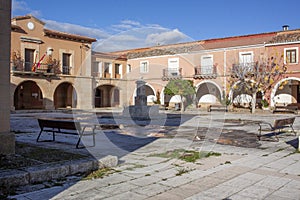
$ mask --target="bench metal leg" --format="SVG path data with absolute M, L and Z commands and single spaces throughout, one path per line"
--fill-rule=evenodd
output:
M 52 131 L 53 137 L 53 141 L 55 141 L 55 131 L 53 127 Z M 60 130 L 59 131 L 60 133 Z
M 279 139 L 277 133 L 276 135 L 276 130 L 274 130 L 274 134 L 276 139 L 277 139 L 277 142 L 279 142 Z M 278 131 L 281 132 L 281 130 Z
M 79 145 L 83 136 L 84 136 L 84 132 L 86 127 L 85 126 L 81 132 L 79 132 L 79 138 L 77 142 L 76 147 L 77 149 L 80 148 Z M 93 128 L 92 137 L 93 135 L 93 146 L 92 147 L 96 146 L 95 145 L 95 131 L 94 133 L 95 128 Z M 89 133 L 88 135 L 90 135 Z
M 292 130 L 296 137 L 297 134 L 292 125 L 290 126 Z
M 39 138 L 40 138 L 42 131 L 43 133 L 43 127 L 40 131 L 40 132 L 36 140 L 36 142 L 39 142 Z
M 258 124 L 259 126 L 259 132 L 257 136 L 258 140 L 260 141 L 261 140 L 261 136 L 262 128 L 260 124 Z

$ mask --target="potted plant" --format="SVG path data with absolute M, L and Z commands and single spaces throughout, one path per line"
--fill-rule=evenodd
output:
M 268 110 L 269 108 L 269 104 L 267 100 L 266 99 L 262 99 L 264 100 L 261 100 L 262 108 L 264 110 Z

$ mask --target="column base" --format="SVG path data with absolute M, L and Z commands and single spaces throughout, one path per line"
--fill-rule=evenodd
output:
M 15 134 L 12 132 L 6 132 L 8 133 L 3 132 L 5 133 L 0 133 L 0 154 L 4 155 L 15 154 Z

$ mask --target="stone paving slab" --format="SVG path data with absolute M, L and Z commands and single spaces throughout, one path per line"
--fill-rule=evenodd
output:
M 207 140 L 194 142 L 192 138 L 194 131 L 193 127 L 197 127 L 199 121 L 203 122 L 203 127 L 224 127 L 224 118 L 272 121 L 277 118 L 290 116 L 288 115 L 258 115 L 223 113 L 223 114 L 212 113 L 190 119 L 183 123 L 189 128 L 180 127 L 181 134 L 174 138 L 159 138 L 133 151 L 117 151 L 120 163 L 115 169 L 121 170 L 104 178 L 85 181 L 74 182 L 73 184 L 12 196 L 17 199 L 36 199 L 44 193 L 46 198 L 53 199 L 111 199 L 115 200 L 124 199 L 170 199 L 174 200 L 178 199 L 232 199 L 299 199 L 300 193 L 300 170 L 299 166 L 300 154 L 294 153 L 296 149 L 286 142 L 296 137 L 288 134 L 280 135 L 280 142 L 275 142 L 267 140 L 260 141 L 261 146 L 257 148 L 249 148 L 218 144 Z M 186 163 L 180 160 L 148 156 L 154 153 L 160 153 L 179 148 L 198 150 L 206 150 L 222 153 L 219 157 L 211 157 L 200 160 L 195 163 Z M 233 129 L 255 134 L 258 128 L 251 125 L 236 126 L 231 127 L 232 124 L 227 124 Z M 300 129 L 300 121 L 297 117 L 295 128 Z M 181 168 L 188 171 L 180 175 L 176 175 Z M 105 152 L 109 151 L 109 146 L 104 147 Z M 188 131 L 191 135 L 187 137 Z

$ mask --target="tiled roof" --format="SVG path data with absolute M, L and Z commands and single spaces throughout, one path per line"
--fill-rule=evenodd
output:
M 277 32 L 272 32 L 268 33 L 252 34 L 249 35 L 220 38 L 210 39 L 190 42 L 175 44 L 157 46 L 127 50 L 123 51 L 113 52 L 111 53 L 119 53 L 126 54 L 128 59 L 143 57 L 147 57 L 163 55 L 174 55 L 180 53 L 185 53 L 206 50 L 222 48 L 226 48 L 252 45 L 263 44 L 267 43 L 273 39 L 276 36 Z
M 46 36 L 51 37 L 64 39 L 77 41 L 81 42 L 85 42 L 89 43 L 96 42 L 97 40 L 93 38 L 82 36 L 74 34 L 67 33 L 63 32 L 55 31 L 47 29 L 44 29 L 44 32 Z
M 276 36 L 276 32 L 272 32 L 270 33 L 254 34 L 250 35 L 238 36 L 224 38 L 220 38 L 214 39 L 204 40 L 204 44 L 203 45 L 204 49 L 208 49 L 227 48 L 232 47 L 245 46 L 261 44 L 267 43 L 269 41 L 275 36 Z
M 300 41 L 300 30 L 298 29 L 299 30 L 287 31 L 279 32 L 276 36 L 272 38 L 273 39 L 268 42 L 270 43 L 280 43 L 291 42 Z
M 20 26 L 11 24 L 11 29 L 12 31 L 22 33 L 26 33 Z
M 126 55 L 124 54 L 118 54 L 108 53 L 96 52 L 91 53 L 95 56 L 102 58 L 111 59 L 117 60 L 121 60 L 126 61 L 127 59 Z
M 12 18 L 11 22 L 12 21 L 23 20 L 27 19 L 31 19 L 32 18 L 40 23 L 40 24 L 45 25 L 45 23 L 32 15 L 28 14 L 30 15 L 20 16 L 19 16 Z

